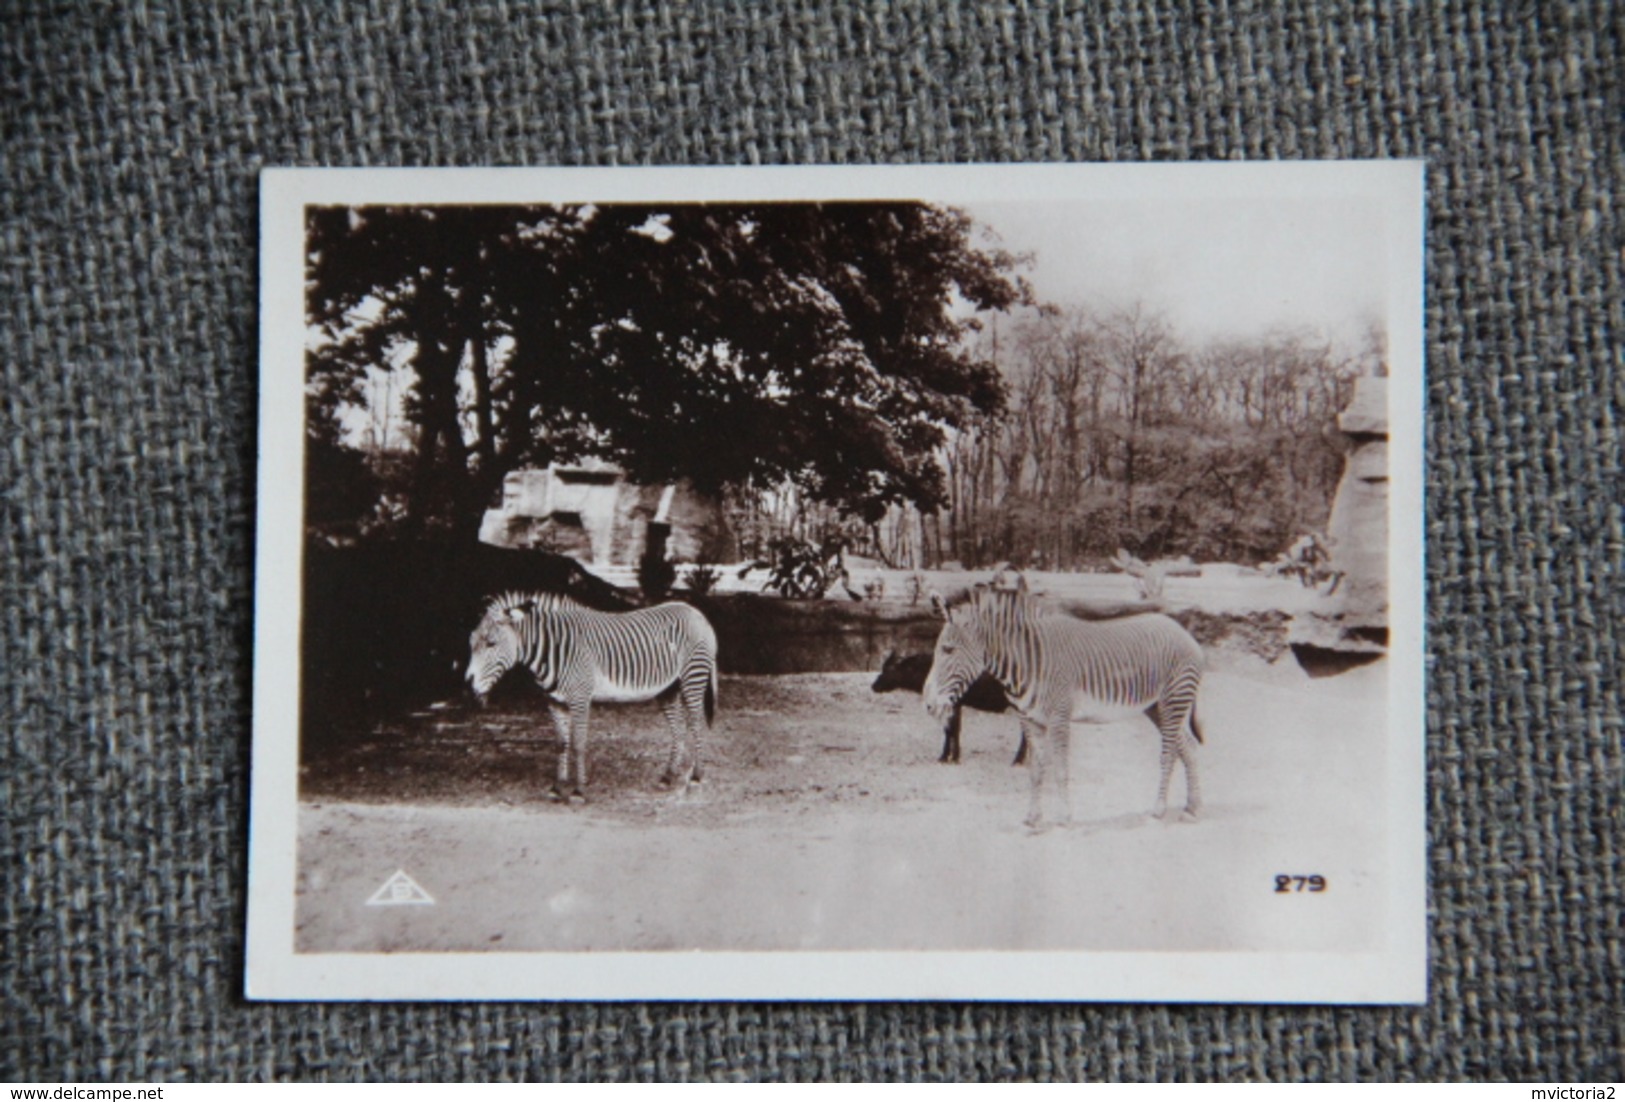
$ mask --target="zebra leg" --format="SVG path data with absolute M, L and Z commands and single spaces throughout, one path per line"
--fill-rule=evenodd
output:
M 1173 761 L 1169 752 L 1169 745 L 1163 723 L 1162 710 L 1158 704 L 1152 704 L 1145 713 L 1158 730 L 1160 746 L 1160 769 L 1158 795 L 1151 813 L 1153 818 L 1165 819 L 1167 797 Z
M 1194 723 L 1194 702 L 1184 710 L 1175 729 L 1176 735 L 1177 756 L 1184 766 L 1186 785 L 1186 804 L 1181 816 L 1181 821 L 1190 822 L 1197 820 L 1201 805 L 1201 794 L 1194 749 L 1188 733 Z
M 1201 805 L 1201 795 L 1197 769 L 1193 750 L 1187 742 L 1182 744 L 1179 751 L 1179 758 L 1184 763 L 1187 788 L 1186 806 L 1181 816 L 1182 821 L 1192 822 L 1197 820 Z
M 571 722 L 572 734 L 570 747 L 574 765 L 574 786 L 569 795 L 569 802 L 574 803 L 584 803 L 586 799 L 584 790 L 587 783 L 587 771 L 586 762 L 590 703 L 584 701 L 578 705 L 573 705 L 571 709 Z
M 1167 799 L 1173 767 L 1176 756 L 1165 734 L 1162 738 L 1162 747 L 1160 755 L 1160 769 L 1158 795 L 1152 813 L 1155 818 L 1165 821 L 1167 813 Z
M 562 705 L 551 705 L 549 710 L 553 726 L 559 741 L 559 749 L 554 783 L 549 793 L 549 798 L 556 801 L 565 800 L 565 791 L 569 783 L 569 773 L 571 750 L 571 730 L 572 724 L 570 711 Z
M 706 727 L 705 700 L 710 688 L 710 678 L 708 673 L 692 679 L 684 688 L 683 699 L 689 754 L 689 767 L 684 782 L 684 789 L 703 780 L 702 753 Z
M 1153 816 L 1164 821 L 1167 816 L 1167 800 L 1175 761 L 1184 761 L 1186 765 L 1187 789 L 1187 806 L 1181 817 L 1185 821 L 1194 821 L 1196 805 L 1190 803 L 1193 790 L 1191 786 L 1192 772 L 1184 730 L 1189 711 L 1173 706 L 1152 705 L 1146 712 L 1159 729 L 1161 745 L 1159 787 Z
M 1056 825 L 1065 826 L 1070 824 L 1072 816 L 1070 793 L 1070 745 L 1071 709 L 1069 704 L 1065 712 L 1053 717 L 1049 726 L 1050 748 L 1055 758 L 1054 766 L 1060 791 L 1060 811 Z
M 684 728 L 687 718 L 685 714 L 686 708 L 678 688 L 675 684 L 667 693 L 661 695 L 658 699 L 668 726 L 670 740 L 667 762 L 659 783 L 663 787 L 670 787 L 675 783 L 680 762 L 680 751 L 684 736 Z
M 939 763 L 960 763 L 960 738 L 962 715 L 961 705 L 955 703 L 945 725 L 944 742 L 942 752 L 938 759 Z
M 1030 803 L 1028 815 L 1024 821 L 1025 825 L 1034 831 L 1040 830 L 1042 822 L 1042 789 L 1048 740 L 1047 732 L 1035 728 L 1029 745 L 1028 766 L 1030 777 Z
M 687 720 L 689 720 L 689 784 L 696 785 L 705 779 L 705 770 L 700 761 L 704 756 L 705 746 L 705 695 L 710 689 L 710 679 L 706 675 L 690 686 Z

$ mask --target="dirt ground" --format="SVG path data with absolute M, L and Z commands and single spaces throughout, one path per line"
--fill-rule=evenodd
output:
M 658 788 L 666 728 L 654 704 L 595 708 L 589 803 L 571 807 L 546 800 L 557 742 L 538 700 L 513 695 L 483 711 L 454 700 L 382 725 L 363 737 L 306 756 L 299 821 L 297 944 L 300 951 L 619 949 L 1352 949 L 1370 947 L 1383 908 L 1385 662 L 1314 681 L 1290 664 L 1233 658 L 1208 674 L 1199 704 L 1208 741 L 1199 751 L 1206 808 L 1196 824 L 1150 820 L 1157 776 L 1157 736 L 1147 720 L 1073 730 L 1073 825 L 1034 834 L 1023 827 L 1030 776 L 1009 763 L 1019 736 L 1013 717 L 966 713 L 962 764 L 937 764 L 941 737 L 914 694 L 871 694 L 868 673 L 723 678 L 703 787 L 683 801 Z M 433 906 L 367 906 L 369 898 L 399 869 L 434 899 Z M 1274 892 L 1278 874 L 1323 875 L 1329 887 L 1320 894 Z

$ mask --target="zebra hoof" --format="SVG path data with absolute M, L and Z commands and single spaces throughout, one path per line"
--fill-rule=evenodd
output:
M 578 790 L 569 794 L 568 802 L 572 805 L 584 805 L 587 801 L 583 793 Z
M 559 788 L 553 788 L 547 794 L 547 798 L 552 802 L 563 802 L 565 798 L 564 794 Z
M 1184 809 L 1179 816 L 1178 821 L 1182 823 L 1194 823 L 1198 821 L 1198 815 L 1194 810 L 1188 809 Z

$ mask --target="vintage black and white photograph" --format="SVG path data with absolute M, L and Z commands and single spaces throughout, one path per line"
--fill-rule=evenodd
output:
M 271 170 L 262 177 L 262 397 L 249 995 L 267 998 L 927 998 L 1413 1002 L 1424 998 L 1421 530 L 1422 169 L 1416 162 L 850 169 Z

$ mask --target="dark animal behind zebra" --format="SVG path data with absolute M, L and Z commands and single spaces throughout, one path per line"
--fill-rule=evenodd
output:
M 945 727 L 944 745 L 938 761 L 942 763 L 959 763 L 961 756 L 960 732 L 961 726 L 961 705 L 983 712 L 1000 714 L 1008 710 L 1010 705 L 1004 690 L 992 676 L 985 674 L 970 685 L 963 697 L 955 703 Z M 921 694 L 935 657 L 930 653 L 919 653 L 901 656 L 894 650 L 885 657 L 882 668 L 872 685 L 872 691 L 880 693 L 903 690 Z M 1021 765 L 1025 763 L 1027 747 L 1026 733 L 1023 728 L 1021 741 L 1012 764 Z

